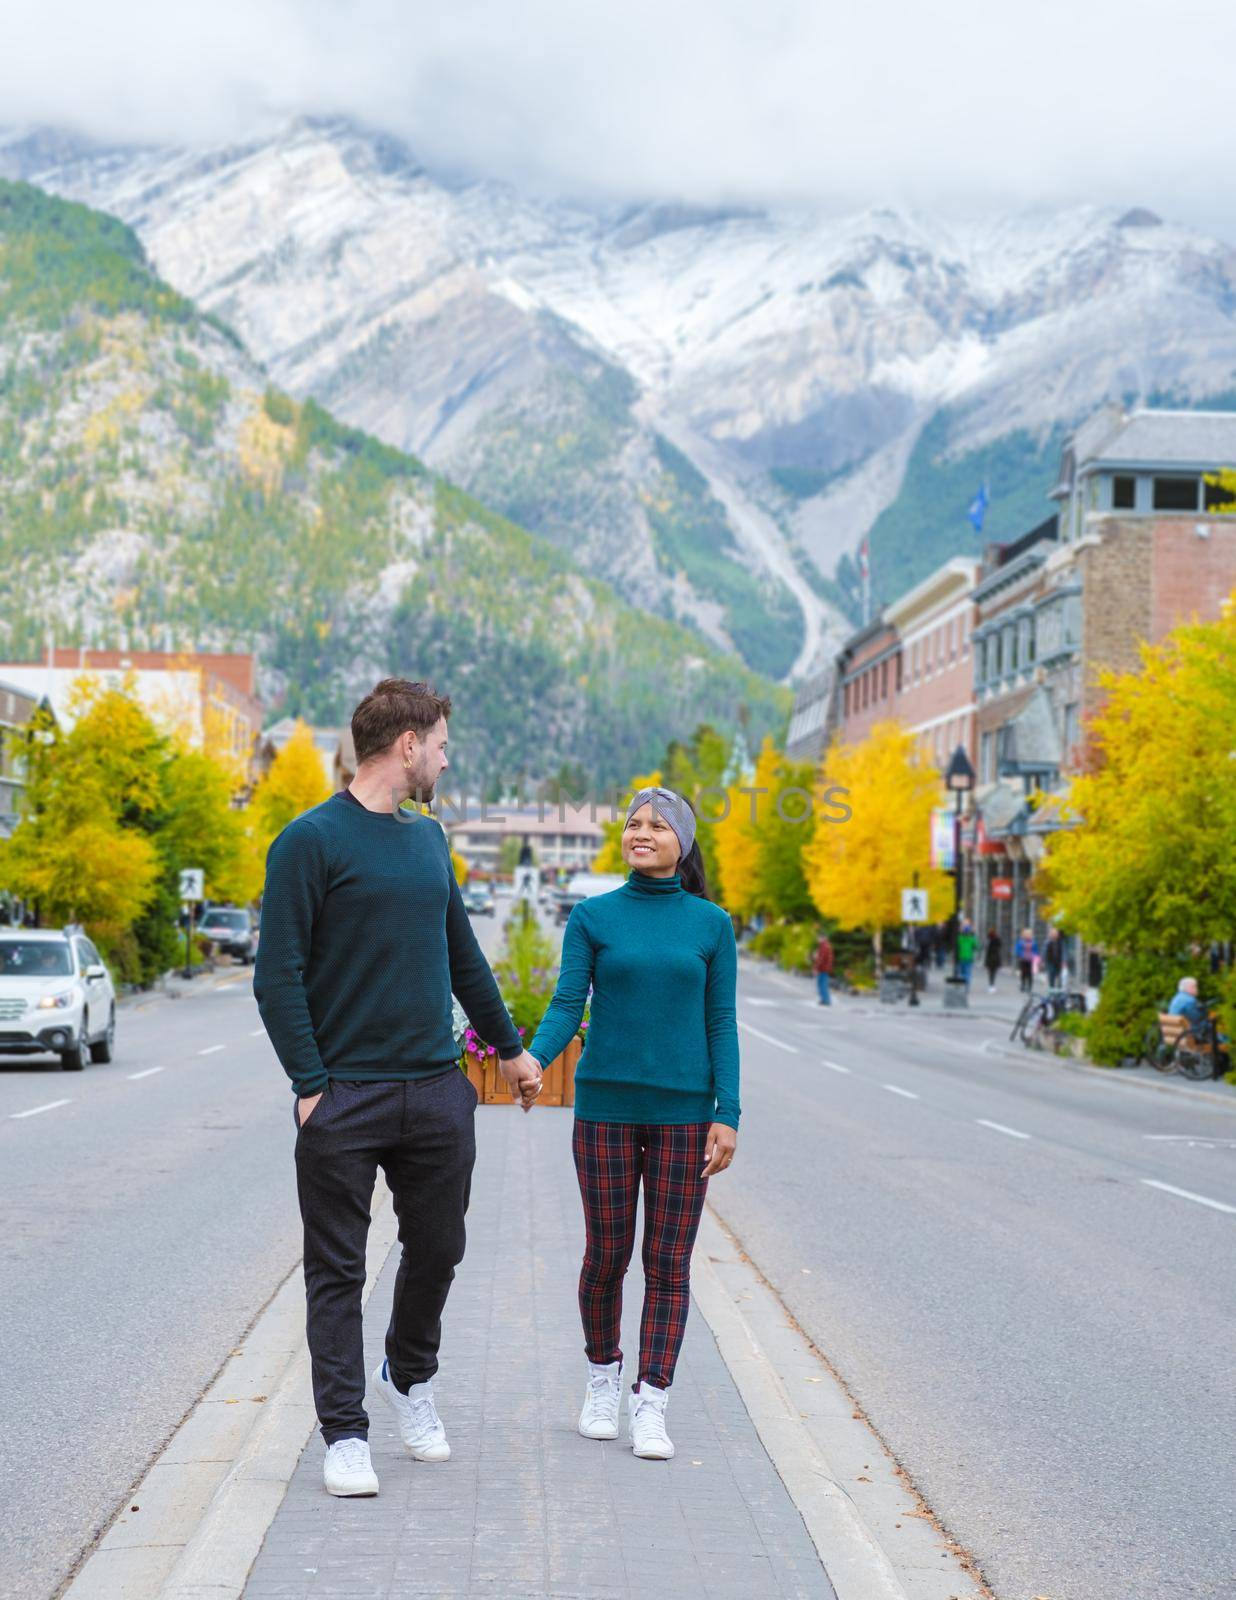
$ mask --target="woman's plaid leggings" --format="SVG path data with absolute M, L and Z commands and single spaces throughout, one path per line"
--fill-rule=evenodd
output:
M 623 1281 L 633 1250 L 640 1183 L 644 1186 L 645 1221 L 642 1256 L 646 1286 L 640 1332 L 638 1381 L 666 1389 L 672 1382 L 688 1314 L 690 1260 L 708 1185 L 702 1174 L 709 1124 L 637 1125 L 591 1122 L 575 1119 L 572 1149 L 586 1218 L 586 1248 L 579 1284 L 579 1302 L 588 1359 L 600 1365 L 619 1361 Z

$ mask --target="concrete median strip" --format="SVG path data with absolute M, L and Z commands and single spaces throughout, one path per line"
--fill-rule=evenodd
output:
M 692 1272 L 692 1296 L 709 1325 L 763 1445 L 798 1509 L 839 1600 L 977 1600 L 988 1595 L 955 1546 L 937 1526 L 839 1380 L 792 1321 L 783 1304 L 710 1208 L 701 1225 Z
M 149 1471 L 64 1592 L 65 1600 L 202 1600 L 225 1600 L 242 1594 L 248 1574 L 316 1421 L 310 1397 L 308 1354 L 304 1336 L 304 1288 L 298 1263 Z M 396 1222 L 384 1183 L 378 1180 L 368 1247 L 366 1301 L 396 1239 Z

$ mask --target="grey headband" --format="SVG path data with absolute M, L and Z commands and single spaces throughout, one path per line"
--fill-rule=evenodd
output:
M 687 856 L 695 840 L 696 818 L 686 801 L 674 791 L 658 787 L 640 789 L 632 798 L 626 816 L 627 823 L 635 811 L 644 803 L 651 802 L 654 814 L 660 817 L 671 827 L 679 841 L 682 860 Z

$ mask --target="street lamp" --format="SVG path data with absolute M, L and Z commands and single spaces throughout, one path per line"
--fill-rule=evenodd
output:
M 963 746 L 958 744 L 951 758 L 945 774 L 945 787 L 955 795 L 953 842 L 954 902 L 954 954 L 953 976 L 955 982 L 961 979 L 960 960 L 961 880 L 961 817 L 963 796 L 975 787 L 976 774 Z

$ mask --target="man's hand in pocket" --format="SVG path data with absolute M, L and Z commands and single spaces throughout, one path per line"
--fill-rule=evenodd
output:
M 323 1095 L 319 1092 L 318 1094 L 298 1099 L 298 1124 L 302 1129 Z

